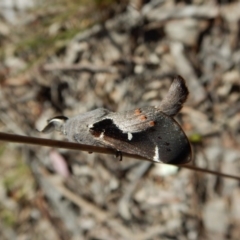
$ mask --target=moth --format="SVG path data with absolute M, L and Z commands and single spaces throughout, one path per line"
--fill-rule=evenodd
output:
M 159 162 L 175 164 L 183 164 L 191 161 L 191 147 L 188 139 L 178 123 L 172 118 L 179 112 L 187 98 L 189 92 L 184 80 L 181 76 L 177 76 L 172 83 L 167 94 L 158 107 L 153 106 L 143 107 L 121 112 L 112 112 L 106 109 L 101 108 L 70 118 L 63 116 L 54 117 L 48 121 L 48 125 L 41 131 L 45 133 L 55 130 L 62 132 L 67 137 L 69 141 L 90 145 L 107 147 L 115 149 L 118 152 L 123 152 L 131 154 L 136 154 L 154 162 Z

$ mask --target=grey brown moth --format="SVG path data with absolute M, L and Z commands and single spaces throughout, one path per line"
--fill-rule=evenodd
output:
M 150 106 L 122 112 L 111 112 L 107 109 L 101 108 L 70 118 L 62 116 L 55 117 L 49 120 L 47 126 L 41 131 L 45 133 L 55 130 L 60 131 L 67 137 L 69 141 L 90 145 L 107 147 L 115 149 L 117 151 L 132 154 L 136 154 L 154 162 L 161 162 L 175 164 L 183 164 L 191 161 L 191 147 L 187 137 L 177 122 L 173 118 L 180 110 L 188 95 L 188 90 L 184 80 L 181 76 L 177 76 L 172 83 L 166 96 L 162 101 L 159 106 L 155 107 Z

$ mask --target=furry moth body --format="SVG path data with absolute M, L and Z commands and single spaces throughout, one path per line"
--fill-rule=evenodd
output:
M 49 132 L 53 130 L 61 131 L 67 137 L 69 141 L 90 145 L 108 147 L 116 149 L 117 151 L 140 155 L 155 162 L 160 162 L 176 164 L 188 163 L 191 159 L 191 148 L 188 140 L 185 134 L 179 125 L 172 117 L 179 112 L 188 95 L 188 90 L 182 77 L 177 76 L 174 80 L 166 96 L 158 107 L 145 107 L 123 112 L 110 112 L 109 110 L 101 108 L 85 113 L 69 119 L 62 116 L 53 118 L 48 121 L 48 125 L 41 132 Z

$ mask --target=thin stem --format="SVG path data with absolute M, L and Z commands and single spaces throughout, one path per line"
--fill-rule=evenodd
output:
M 108 148 L 98 147 L 94 146 L 86 145 L 70 142 L 41 138 L 25 136 L 4 133 L 0 132 L 0 141 L 12 142 L 25 144 L 36 145 L 52 147 L 69 149 L 74 150 L 78 150 L 90 152 L 94 152 L 108 154 L 114 155 L 116 154 L 116 150 Z M 174 166 L 185 168 L 192 170 L 211 174 L 219 176 L 233 179 L 238 180 L 240 180 L 240 176 L 237 176 L 224 173 L 206 169 L 187 164 L 183 165 L 176 165 Z M 123 152 L 122 155 L 128 157 L 134 158 L 147 161 L 150 161 L 138 155 L 129 154 Z

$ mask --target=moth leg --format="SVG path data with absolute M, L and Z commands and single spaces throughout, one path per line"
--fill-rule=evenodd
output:
M 121 161 L 122 161 L 122 152 L 118 150 L 116 150 L 115 157 L 120 159 L 118 160 Z

